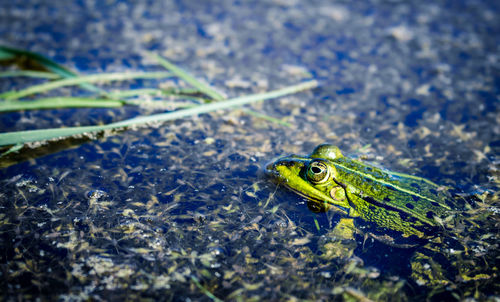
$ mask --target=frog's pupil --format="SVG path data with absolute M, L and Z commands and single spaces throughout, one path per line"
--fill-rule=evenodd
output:
M 312 167 L 312 172 L 316 174 L 318 174 L 322 172 L 322 169 L 316 166 Z

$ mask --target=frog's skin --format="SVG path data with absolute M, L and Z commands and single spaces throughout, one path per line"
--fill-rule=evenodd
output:
M 351 217 L 358 217 L 373 223 L 382 228 L 400 232 L 405 237 L 413 235 L 424 237 L 440 226 L 438 217 L 444 217 L 450 209 L 446 195 L 438 190 L 439 186 L 425 179 L 410 175 L 387 171 L 343 156 L 338 147 L 331 145 L 326 144 L 317 146 L 309 156 L 302 156 L 292 155 L 281 158 L 267 166 L 267 171 L 283 182 L 287 187 L 308 199 L 318 211 L 324 211 L 333 207 Z

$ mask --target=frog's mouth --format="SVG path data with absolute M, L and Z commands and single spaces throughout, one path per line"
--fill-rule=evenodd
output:
M 337 210 L 344 214 L 348 214 L 348 212 L 345 208 L 340 206 L 329 196 L 314 187 L 300 176 L 310 159 L 303 159 L 297 156 L 287 157 L 279 159 L 278 160 L 267 165 L 266 170 L 267 174 L 269 175 L 280 184 L 282 184 L 295 193 L 309 200 L 322 204 L 327 204 L 334 207 L 331 208 Z

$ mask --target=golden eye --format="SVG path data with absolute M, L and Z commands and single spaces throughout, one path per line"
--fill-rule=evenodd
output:
M 310 163 L 307 169 L 307 171 L 306 175 L 308 180 L 316 184 L 320 184 L 325 182 L 329 179 L 330 175 L 330 171 L 329 167 L 325 163 L 321 161 L 315 160 Z

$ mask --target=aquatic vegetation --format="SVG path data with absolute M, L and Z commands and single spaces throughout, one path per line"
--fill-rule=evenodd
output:
M 179 297 L 194 300 L 287 300 L 404 301 L 414 299 L 494 299 L 498 289 L 498 193 L 493 191 L 465 191 L 470 195 L 461 195 L 473 205 L 463 210 L 458 220 L 455 215 L 437 217 L 436 224 L 448 226 L 454 231 L 422 246 L 406 248 L 394 237 L 394 230 L 373 233 L 373 225 L 357 219 L 357 225 L 337 213 L 310 213 L 302 198 L 278 188 L 259 174 L 263 165 L 275 156 L 291 152 L 299 153 L 327 140 L 343 145 L 343 150 L 407 172 L 417 171 L 439 183 L 453 184 L 456 179 L 448 175 L 461 171 L 498 181 L 494 162 L 487 163 L 491 170 L 470 171 L 477 167 L 474 156 L 457 160 L 454 149 L 467 150 L 472 144 L 478 161 L 492 155 L 487 142 L 478 141 L 469 126 L 426 122 L 412 129 L 402 122 L 401 107 L 393 105 L 385 115 L 364 108 L 366 102 L 322 98 L 329 93 L 320 92 L 321 97 L 310 92 L 277 100 L 274 112 L 270 104 L 253 104 L 256 115 L 244 109 L 180 119 L 164 124 L 153 123 L 116 135 L 89 134 L 90 144 L 83 134 L 81 140 L 62 140 L 47 144 L 30 143 L 20 151 L 53 155 L 33 159 L 2 170 L 4 177 L 0 194 L 0 239 L 5 251 L 2 255 L 2 294 L 28 299 L 38 296 L 70 300 L 131 299 L 174 300 Z M 126 102 L 105 112 L 115 113 L 105 122 L 87 117 L 95 125 L 118 120 L 128 110 L 155 115 L 157 110 L 173 110 L 220 103 L 193 87 L 158 85 L 154 78 L 137 89 L 129 89 L 129 82 L 82 83 L 49 92 L 49 96 L 63 91 L 65 97 L 73 94 Z M 372 137 L 362 137 L 363 120 L 370 120 Z M 21 113 L 23 117 L 35 113 L 56 117 L 65 110 Z M 106 92 L 92 93 L 80 88 L 86 83 Z M 418 142 L 414 152 L 405 145 L 409 140 Z M 443 166 L 444 173 L 430 173 L 429 169 Z M 274 121 L 263 112 L 282 117 Z M 462 182 L 476 182 L 459 174 Z M 293 126 L 283 129 L 281 121 Z M 455 140 L 459 143 L 442 148 Z M 373 90 L 365 96 L 372 98 Z
M 141 116 L 130 119 L 104 125 L 43 129 L 0 133 L 0 146 L 15 145 L 3 153 L 5 155 L 19 151 L 23 144 L 37 142 L 42 143 L 49 140 L 58 140 L 73 136 L 84 135 L 88 136 L 92 133 L 108 130 L 117 130 L 132 126 L 144 125 L 168 121 L 218 110 L 222 110 L 256 102 L 280 97 L 317 87 L 317 83 L 315 80 L 268 92 L 239 97 L 227 100 L 224 96 L 206 84 L 201 82 L 183 70 L 159 56 L 153 56 L 156 60 L 171 72 L 151 72 L 100 74 L 95 75 L 79 76 L 67 70 L 39 54 L 4 47 L 0 50 L 13 56 L 3 56 L 10 59 L 14 56 L 26 56 L 42 65 L 49 70 L 63 77 L 50 82 L 32 86 L 18 91 L 10 91 L 0 94 L 0 111 L 28 110 L 54 108 L 107 107 L 118 107 L 126 105 L 135 105 L 138 101 L 132 102 L 124 100 L 116 100 L 116 96 L 129 97 L 137 94 L 164 93 L 162 91 L 148 89 L 148 90 L 116 92 L 109 94 L 101 88 L 97 88 L 99 98 L 106 97 L 110 99 L 62 97 L 57 97 L 29 100 L 17 100 L 24 97 L 49 91 L 66 86 L 87 85 L 91 83 L 111 81 L 120 81 L 134 79 L 152 79 L 176 76 L 195 88 L 187 94 L 197 94 L 206 96 L 205 100 L 218 102 L 203 104 L 188 104 L 188 108 L 155 115 Z M 182 90 L 168 90 L 166 94 L 185 98 L 186 92 Z M 271 121 L 278 121 L 272 118 L 266 118 Z

